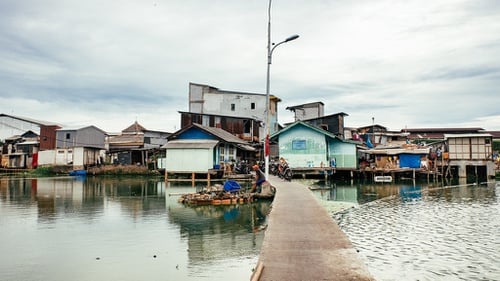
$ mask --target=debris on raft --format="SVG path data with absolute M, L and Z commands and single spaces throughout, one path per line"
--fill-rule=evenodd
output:
M 241 204 L 251 202 L 258 199 L 274 199 L 275 188 L 267 181 L 262 184 L 260 188 L 258 188 L 257 192 L 241 192 L 241 186 L 235 181 L 229 180 L 225 182 L 223 186 L 219 184 L 207 187 L 198 192 L 185 194 L 181 195 L 177 202 L 188 205 L 220 205 Z
M 240 204 L 250 202 L 253 200 L 253 194 L 251 193 L 240 192 L 239 189 L 235 192 L 234 190 L 230 191 L 225 190 L 222 185 L 217 185 L 213 186 L 210 186 L 198 192 L 185 194 L 181 195 L 177 202 L 189 205 L 221 205 Z

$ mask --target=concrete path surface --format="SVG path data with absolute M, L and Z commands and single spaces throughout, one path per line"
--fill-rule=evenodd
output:
M 304 185 L 294 182 L 286 182 L 272 175 L 269 180 L 277 189 L 269 219 L 258 263 L 251 280 L 274 280 L 279 281 L 292 280 L 374 280 L 351 243 L 328 212 L 320 204 L 309 189 Z

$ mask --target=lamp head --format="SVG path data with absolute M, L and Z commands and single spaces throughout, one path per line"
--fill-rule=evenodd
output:
M 295 34 L 296 35 L 293 35 L 289 37 L 284 41 L 287 42 L 297 39 L 298 37 L 299 39 L 299 35 Z

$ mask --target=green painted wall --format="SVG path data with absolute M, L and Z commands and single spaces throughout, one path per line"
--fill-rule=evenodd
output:
M 279 156 L 284 157 L 292 168 L 305 167 L 325 167 L 330 165 L 330 160 L 336 158 L 336 167 L 341 168 L 357 168 L 357 163 L 356 144 L 343 142 L 337 139 L 333 139 L 305 126 L 298 125 L 280 134 L 279 135 Z
M 326 143 L 325 136 L 315 131 L 303 126 L 296 126 L 291 129 L 279 135 L 279 153 L 280 157 L 284 157 L 292 168 L 299 167 L 320 167 L 322 162 L 326 166 L 328 162 L 326 158 L 327 147 Z
M 329 146 L 329 159 L 335 158 L 336 162 L 336 167 L 341 168 L 357 168 L 357 155 L 356 144 L 343 142 L 337 139 L 330 139 Z

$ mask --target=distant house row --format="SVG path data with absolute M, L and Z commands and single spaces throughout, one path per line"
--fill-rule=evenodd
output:
M 24 168 L 31 169 L 43 166 L 72 166 L 75 170 L 84 169 L 90 166 L 99 165 L 106 163 L 119 164 L 132 164 L 145 165 L 154 161 L 154 157 L 158 156 L 170 133 L 147 130 L 137 122 L 134 123 L 120 132 L 115 134 L 107 133 L 103 130 L 92 125 L 79 128 L 62 128 L 59 124 L 22 117 L 4 114 L 0 114 L 1 124 L 8 124 L 9 128 L 19 130 L 28 127 L 28 131 L 18 135 L 13 135 L 4 139 L 1 154 L 1 168 Z
M 94 126 L 70 129 L 57 124 L 16 116 L 0 114 L 1 125 L 23 133 L 5 138 L 2 153 L 2 167 L 34 168 L 46 165 L 73 165 L 74 169 L 84 169 L 89 166 L 107 163 L 120 164 L 150 165 L 153 169 L 162 169 L 176 173 L 195 172 L 206 173 L 224 168 L 229 163 L 244 161 L 255 163 L 263 159 L 262 142 L 265 135 L 266 95 L 222 90 L 208 85 L 189 83 L 189 111 L 179 111 L 181 119 L 181 129 L 172 133 L 148 130 L 136 122 L 117 134 L 110 134 Z M 278 124 L 278 104 L 282 100 L 272 95 L 269 102 L 271 158 L 284 157 L 293 169 L 332 167 L 343 169 L 359 170 L 368 167 L 375 169 L 430 168 L 435 158 L 446 159 L 446 164 L 458 167 L 458 176 L 465 177 L 468 167 L 480 167 L 488 177 L 494 174 L 493 158 L 496 154 L 495 143 L 500 137 L 500 132 L 488 132 L 481 128 L 421 128 L 390 131 L 378 124 L 355 128 L 344 127 L 344 121 L 348 114 L 343 112 L 325 115 L 323 102 L 315 102 L 287 107 L 294 115 L 294 122 L 282 126 Z

